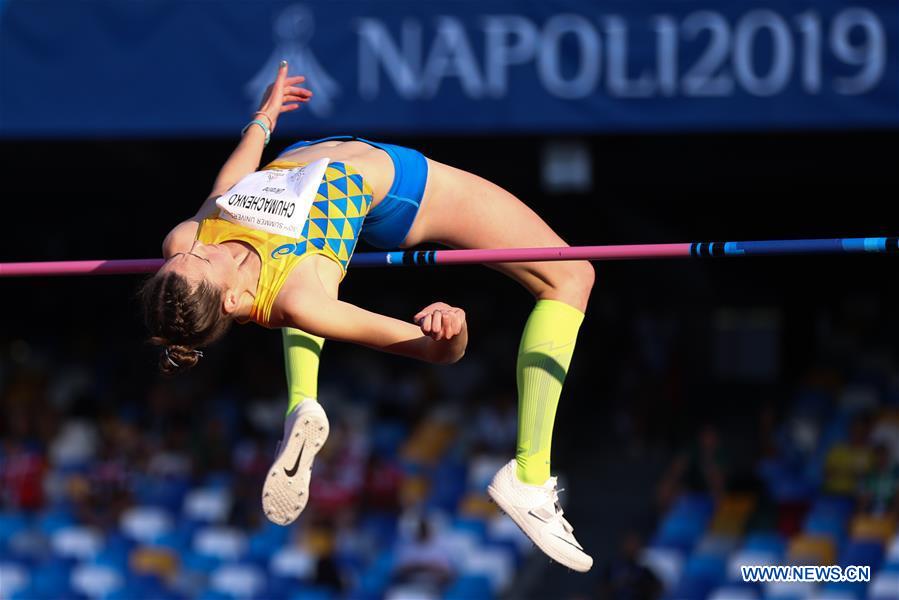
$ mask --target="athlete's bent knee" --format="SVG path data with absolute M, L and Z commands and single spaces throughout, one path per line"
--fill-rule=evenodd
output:
M 560 300 L 584 310 L 595 282 L 595 271 L 591 263 L 587 261 L 568 261 L 553 264 L 549 284 L 549 288 L 537 296 Z

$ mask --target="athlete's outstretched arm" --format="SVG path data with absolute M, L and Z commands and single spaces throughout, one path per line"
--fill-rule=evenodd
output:
M 173 254 L 189 248 L 195 238 L 198 224 L 205 218 L 214 212 L 216 199 L 245 176 L 258 170 L 265 144 L 265 132 L 261 127 L 254 125 L 247 129 L 241 140 L 221 169 L 216 179 L 210 194 L 193 217 L 181 223 L 170 231 L 163 243 L 163 255 L 167 258 Z M 265 123 L 274 131 L 280 113 L 293 111 L 311 98 L 313 92 L 297 86 L 306 79 L 302 76 L 287 77 L 288 67 L 285 61 L 280 66 L 275 80 L 266 91 L 257 113 L 253 117 Z
M 290 303 L 291 308 L 288 315 L 290 325 L 315 335 L 334 340 L 355 343 L 383 351 L 429 362 L 446 364 L 457 362 L 464 354 L 468 339 L 467 325 L 464 311 L 442 303 L 435 303 L 423 309 L 414 317 L 417 325 L 366 310 L 352 304 L 335 299 L 323 293 L 311 293 L 307 288 L 298 300 Z
M 288 67 L 286 61 L 282 61 L 275 80 L 267 89 L 259 108 L 254 117 L 268 124 L 273 133 L 280 114 L 294 110 L 311 98 L 312 94 L 309 90 L 297 86 L 306 79 L 302 76 L 288 77 Z M 249 127 L 236 148 L 222 167 L 213 186 L 211 197 L 216 197 L 238 182 L 242 178 L 258 169 L 265 145 L 265 133 L 260 126 Z

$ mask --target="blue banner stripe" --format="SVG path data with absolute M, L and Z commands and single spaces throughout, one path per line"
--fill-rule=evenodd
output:
M 351 132 L 356 135 L 434 134 L 651 132 L 783 129 L 899 128 L 899 3 L 895 0 L 740 0 L 661 0 L 594 2 L 587 0 L 458 0 L 451 2 L 344 0 L 319 1 L 245 0 L 124 2 L 120 0 L 0 0 L 0 138 L 237 136 L 284 58 L 315 93 L 299 116 L 286 116 L 278 122 L 279 140 Z M 109 73 L 140 73 L 140 85 L 125 86 Z M 49 89 L 66 89 L 65 100 L 45 91 Z M 185 102 L 211 94 L 215 102 Z

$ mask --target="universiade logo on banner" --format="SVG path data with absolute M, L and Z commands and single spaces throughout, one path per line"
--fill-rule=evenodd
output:
M 310 43 L 315 30 L 315 20 L 312 11 L 304 5 L 296 4 L 288 7 L 277 16 L 273 22 L 274 50 L 256 74 L 246 85 L 245 89 L 253 106 L 258 103 L 271 81 L 271 73 L 275 71 L 282 59 L 287 59 L 292 74 L 303 74 L 306 78 L 305 86 L 314 90 L 314 97 L 305 105 L 314 116 L 324 118 L 330 116 L 334 110 L 335 99 L 340 93 L 340 87 L 336 80 L 330 76 L 310 48 Z

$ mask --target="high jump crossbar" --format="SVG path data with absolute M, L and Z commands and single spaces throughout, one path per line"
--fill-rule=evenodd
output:
M 577 260 L 593 261 L 731 257 L 783 255 L 804 255 L 872 253 L 879 254 L 899 252 L 899 237 L 864 237 L 855 238 L 800 239 L 732 242 L 713 242 L 526 248 L 369 252 L 356 254 L 349 265 L 355 268 L 424 266 Z M 164 259 L 133 259 L 129 260 L 97 260 L 0 263 L 0 277 L 30 277 L 154 273 L 163 263 Z

